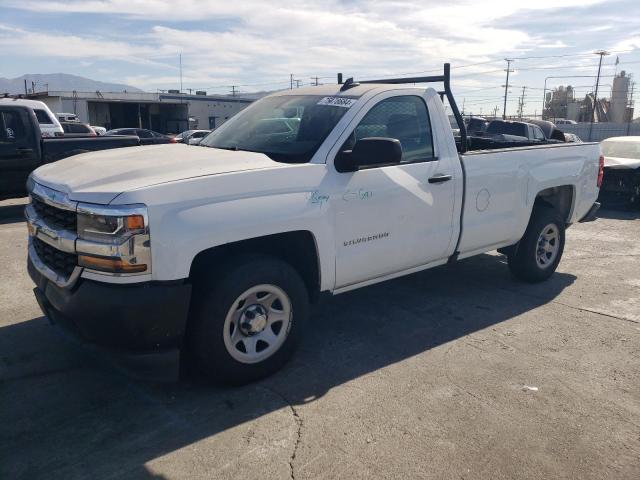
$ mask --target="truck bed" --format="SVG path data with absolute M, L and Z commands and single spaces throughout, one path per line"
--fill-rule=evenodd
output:
M 598 190 L 595 185 L 599 164 L 600 148 L 598 143 L 559 143 L 553 144 L 470 151 L 460 155 L 461 161 L 465 174 L 465 189 L 462 219 L 462 233 L 458 249 L 461 257 L 470 256 L 491 246 L 496 248 L 516 243 L 523 236 L 537 194 L 546 189 L 565 189 L 568 205 L 574 204 L 572 211 L 562 205 L 557 206 L 565 216 L 567 225 L 579 221 L 589 210 L 597 198 Z
M 136 136 L 105 136 L 101 137 L 71 138 L 44 138 L 42 141 L 42 153 L 43 163 L 49 163 L 57 161 L 70 156 L 91 151 L 95 151 L 140 145 L 140 139 Z

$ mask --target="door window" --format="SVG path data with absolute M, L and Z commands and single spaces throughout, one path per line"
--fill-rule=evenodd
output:
M 0 111 L 0 142 L 16 142 L 22 140 L 26 137 L 26 133 L 23 122 L 21 121 L 19 113 L 15 111 Z
M 351 150 L 357 141 L 369 137 L 380 137 L 398 139 L 402 146 L 403 153 L 401 163 L 409 163 L 423 161 L 429 161 L 434 159 L 434 153 L 430 121 L 426 105 L 421 97 L 412 96 L 400 96 L 388 98 L 375 105 L 363 118 L 343 146 L 342 151 Z
M 150 131 L 146 130 L 137 130 L 136 132 L 139 137 L 142 138 L 152 138 L 153 136 L 153 135 Z
M 535 140 L 543 141 L 547 138 L 544 135 L 544 134 L 540 128 L 536 126 L 533 126 L 533 128 L 534 136 Z

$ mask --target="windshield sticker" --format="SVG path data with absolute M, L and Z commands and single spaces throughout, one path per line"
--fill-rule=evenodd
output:
M 318 105 L 337 106 L 346 108 L 350 108 L 357 100 L 357 99 L 341 97 L 324 97 L 316 104 Z

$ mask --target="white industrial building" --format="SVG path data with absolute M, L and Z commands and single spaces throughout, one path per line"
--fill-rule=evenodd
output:
M 146 128 L 163 133 L 177 133 L 191 128 L 206 129 L 214 129 L 247 106 L 254 100 L 235 96 L 222 96 L 206 95 L 204 91 L 194 95 L 176 93 L 121 92 L 107 92 L 50 91 L 29 95 L 29 97 L 45 102 L 53 112 L 75 113 L 81 121 L 96 126 L 101 126 L 108 129 L 133 127 Z

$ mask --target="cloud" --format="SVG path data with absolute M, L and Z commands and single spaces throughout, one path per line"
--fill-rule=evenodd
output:
M 445 3 L 440 0 L 348 1 L 270 0 L 267 6 L 264 1 L 184 0 L 180 2 L 165 0 L 4 0 L 6 7 L 42 14 L 48 12 L 67 15 L 89 14 L 96 18 L 123 19 L 139 28 L 134 31 L 121 31 L 94 36 L 22 29 L 0 25 L 0 50 L 10 51 L 12 55 L 62 57 L 94 62 L 101 59 L 123 61 L 131 65 L 149 66 L 150 70 L 127 73 L 128 80 L 136 86 L 155 88 L 175 82 L 178 53 L 182 54 L 185 85 L 202 87 L 238 83 L 258 86 L 281 85 L 292 72 L 307 83 L 310 75 L 333 76 L 338 71 L 359 77 L 395 74 L 440 68 L 443 61 L 450 61 L 455 65 L 493 61 L 511 55 L 543 49 L 565 49 L 582 39 L 573 36 L 549 38 L 538 30 L 519 25 L 514 19 L 524 22 L 533 17 L 540 26 L 547 21 L 566 23 L 553 12 L 603 5 L 605 0 L 514 0 L 507 2 L 500 0 L 451 0 Z M 455 73 L 463 85 L 475 86 L 472 76 L 502 77 L 504 65 L 500 60 L 496 63 L 471 67 Z M 626 45 L 637 45 L 635 37 L 626 41 Z

